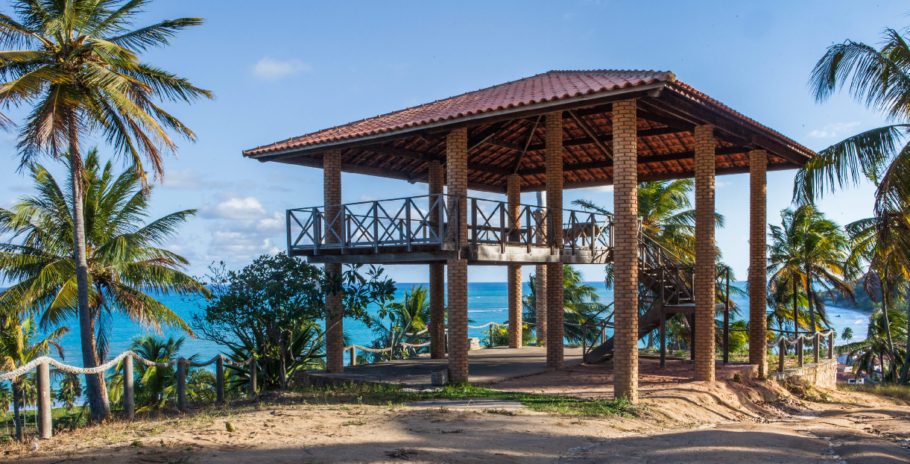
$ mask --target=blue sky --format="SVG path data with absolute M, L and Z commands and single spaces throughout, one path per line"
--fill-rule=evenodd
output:
M 165 105 L 198 134 L 198 143 L 180 142 L 179 156 L 168 160 L 165 181 L 152 193 L 155 217 L 181 209 L 198 208 L 199 212 L 169 246 L 192 260 L 191 273 L 201 274 L 210 261 L 223 261 L 237 269 L 259 254 L 276 252 L 284 248 L 283 211 L 288 208 L 322 204 L 321 170 L 244 160 L 240 150 L 555 69 L 653 69 L 674 71 L 678 78 L 750 117 L 817 151 L 855 132 L 882 124 L 884 120 L 841 94 L 822 106 L 815 103 L 805 87 L 809 72 L 828 46 L 848 38 L 877 44 L 883 27 L 903 28 L 908 23 L 906 2 L 806 1 L 729 2 L 725 1 L 565 1 L 353 2 L 241 1 L 195 2 L 160 0 L 149 8 L 140 25 L 175 17 L 205 17 L 205 25 L 183 33 L 169 49 L 149 51 L 143 58 L 215 92 L 217 99 L 192 105 Z M 727 227 L 717 231 L 718 244 L 739 278 L 745 278 L 748 261 L 748 176 L 718 177 L 717 210 L 727 217 Z M 423 194 L 426 185 L 347 174 L 343 175 L 343 201 Z M 16 170 L 15 135 L 0 135 L 0 208 L 31 192 L 28 179 Z M 826 198 L 820 208 L 841 224 L 870 215 L 873 189 L 867 185 Z M 769 172 L 769 222 L 779 223 L 779 211 L 790 204 L 793 172 Z M 603 188 L 565 191 L 565 203 L 584 197 L 612 208 L 612 191 Z M 387 269 L 400 282 L 427 281 L 426 266 L 392 266 Z M 477 267 L 469 272 L 471 281 L 505 281 L 505 267 Z M 602 266 L 582 266 L 588 280 L 602 280 Z M 111 154 L 97 137 L 85 136 L 84 145 L 99 144 L 102 153 Z M 53 171 L 64 175 L 57 162 L 44 161 Z M 24 117 L 23 109 L 8 112 L 15 121 Z

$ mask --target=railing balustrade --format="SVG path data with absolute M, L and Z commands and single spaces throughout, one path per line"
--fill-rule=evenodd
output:
M 476 249 L 483 245 L 498 245 L 504 253 L 506 246 L 524 246 L 529 253 L 533 247 L 561 248 L 565 252 L 587 251 L 593 255 L 607 252 L 612 246 L 612 215 L 563 209 L 563 239 L 560 245 L 552 243 L 554 221 L 550 220 L 555 210 L 529 205 L 518 205 L 516 215 L 511 215 L 508 202 L 467 197 L 466 215 L 467 237 L 458 237 L 459 203 L 456 196 L 441 194 L 419 196 L 336 205 L 291 209 L 286 212 L 288 249 L 317 255 L 327 250 L 338 250 L 343 254 L 356 250 L 372 250 L 378 254 L 381 249 L 411 252 L 414 246 L 428 245 L 444 250 L 456 250 L 466 245 Z

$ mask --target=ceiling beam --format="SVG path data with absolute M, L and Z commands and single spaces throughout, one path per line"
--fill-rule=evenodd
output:
M 514 121 L 508 120 L 494 123 L 488 128 L 469 138 L 468 145 L 468 151 L 470 151 L 477 147 L 496 135 L 506 127 L 510 123 Z
M 687 159 L 694 159 L 695 153 L 693 150 L 688 152 L 684 152 L 660 155 L 642 156 L 638 156 L 637 161 L 640 164 L 646 164 L 670 161 L 677 161 Z M 590 169 L 595 169 L 610 168 L 614 165 L 612 160 L 602 160 L 589 162 L 570 164 L 564 164 L 563 172 L 578 171 L 582 171 Z M 722 147 L 715 150 L 715 157 L 737 154 L 743 154 L 747 153 L 752 149 L 745 147 Z M 545 174 L 546 171 L 544 167 L 538 167 L 522 170 L 518 173 L 522 175 L 538 175 Z
M 577 124 L 587 135 L 597 147 L 609 160 L 613 160 L 613 152 L 599 137 L 586 121 L 585 121 L 574 111 L 571 110 L 567 112 Z

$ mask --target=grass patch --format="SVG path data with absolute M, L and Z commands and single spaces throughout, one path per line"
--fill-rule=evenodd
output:
M 871 384 L 849 384 L 837 383 L 838 390 L 850 392 L 858 392 L 867 393 L 890 398 L 897 399 L 910 403 L 910 386 Z
M 519 402 L 529 409 L 535 411 L 560 414 L 593 416 L 616 415 L 626 417 L 633 416 L 637 410 L 626 399 L 610 400 L 590 400 L 551 395 L 503 392 L 465 384 L 450 385 L 437 392 L 414 393 L 402 391 L 400 387 L 393 385 L 348 384 L 321 388 L 314 387 L 298 390 L 308 401 L 323 404 L 349 404 L 356 401 L 361 404 L 392 407 L 397 407 L 406 402 L 439 399 L 466 399 L 485 398 Z

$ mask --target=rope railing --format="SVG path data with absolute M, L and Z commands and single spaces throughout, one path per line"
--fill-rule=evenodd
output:
M 134 419 L 135 413 L 133 375 L 133 359 L 147 367 L 164 368 L 177 366 L 177 408 L 182 412 L 186 412 L 186 370 L 187 366 L 200 368 L 216 364 L 216 397 L 218 403 L 224 403 L 224 364 L 239 368 L 250 364 L 250 389 L 253 396 L 257 394 L 257 365 L 254 354 L 244 361 L 235 362 L 220 353 L 206 362 L 195 362 L 182 357 L 162 363 L 146 359 L 131 350 L 126 350 L 116 357 L 99 366 L 89 368 L 70 366 L 50 357 L 45 356 L 39 357 L 13 370 L 0 374 L 0 382 L 12 380 L 36 368 L 38 372 L 38 402 L 37 406 L 39 435 L 44 439 L 51 438 L 53 434 L 49 374 L 50 365 L 60 372 L 69 374 L 86 375 L 102 374 L 122 361 L 123 377 L 123 394 L 124 412 L 128 419 Z
M 785 369 L 785 361 L 787 348 L 794 345 L 796 349 L 798 368 L 804 365 L 804 341 L 811 341 L 813 344 L 813 353 L 814 363 L 818 364 L 820 360 L 820 344 L 822 338 L 827 338 L 828 344 L 828 359 L 834 359 L 834 338 L 835 334 L 834 330 L 830 330 L 811 333 L 807 332 L 790 337 L 786 336 L 783 332 L 776 340 L 768 343 L 769 348 L 778 348 L 778 372 L 783 372 Z

